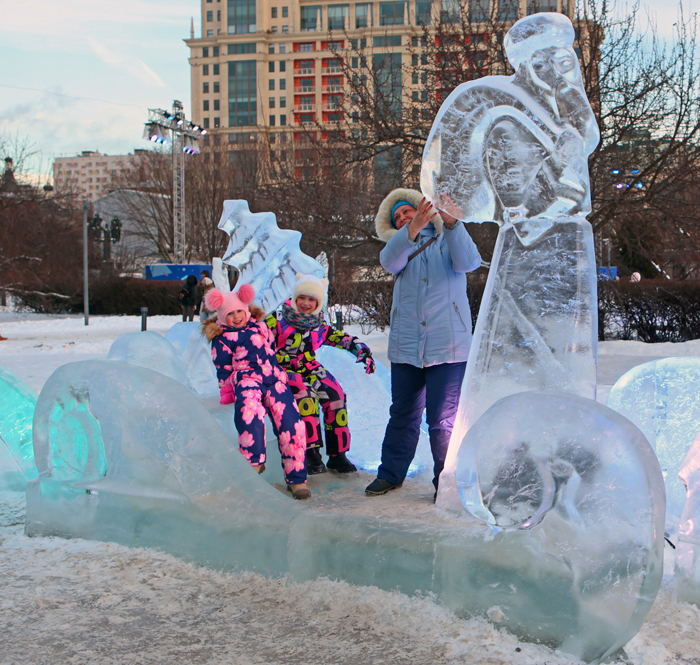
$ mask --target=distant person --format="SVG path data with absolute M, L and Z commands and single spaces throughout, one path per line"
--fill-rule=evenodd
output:
M 179 293 L 179 300 L 182 308 L 183 316 L 183 322 L 188 321 L 192 322 L 194 319 L 195 307 L 197 303 L 197 278 L 193 275 L 188 275 L 185 285 Z
M 298 404 L 306 429 L 306 456 L 307 472 L 311 475 L 327 472 L 327 468 L 340 473 L 350 473 L 358 470 L 346 456 L 350 446 L 346 394 L 337 380 L 316 358 L 316 351 L 323 345 L 334 346 L 346 350 L 365 365 L 367 374 L 375 372 L 375 364 L 369 348 L 356 337 L 337 330 L 325 322 L 321 311 L 327 296 L 328 281 L 311 275 L 299 274 L 292 297 L 282 305 L 281 316 L 273 314 L 267 317 L 266 322 L 275 335 L 277 358 L 282 368 L 287 371 L 290 387 Z M 326 451 L 329 457 L 326 469 L 320 451 L 323 442 L 319 420 L 319 402 L 322 410 L 322 420 L 325 432 Z
M 199 317 L 200 321 L 206 321 L 213 313 L 207 309 L 204 301 L 204 297 L 208 291 L 215 287 L 208 270 L 203 270 L 201 273 L 201 280 L 197 287 L 197 294 Z
M 375 219 L 377 235 L 386 245 L 380 255 L 381 265 L 395 276 L 388 353 L 391 364 L 391 383 L 392 401 L 389 420 L 382 445 L 381 463 L 376 478 L 365 490 L 369 496 L 382 495 L 401 486 L 416 452 L 422 415 L 425 409 L 434 466 L 434 483 L 436 495 L 456 415 L 472 337 L 472 327 L 465 274 L 481 266 L 481 257 L 464 224 L 444 212 L 439 213 L 417 190 L 399 189 L 390 193 L 381 204 Z

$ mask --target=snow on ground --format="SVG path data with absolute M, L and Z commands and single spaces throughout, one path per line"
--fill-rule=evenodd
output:
M 427 598 L 419 598 L 327 580 L 300 585 L 244 573 L 225 574 L 183 562 L 171 556 L 147 549 L 131 549 L 116 544 L 54 538 L 28 538 L 23 535 L 24 499 L 19 493 L 0 492 L 0 665 L 58 662 L 101 665 L 169 663 L 259 665 L 326 665 L 401 665 L 460 664 L 573 665 L 579 661 L 567 655 L 517 640 L 480 619 L 458 618 Z M 121 334 L 140 330 L 140 317 L 91 317 L 89 327 L 78 317 L 19 314 L 0 307 L 0 332 L 9 339 L 0 343 L 0 363 L 38 391 L 57 366 L 81 359 L 104 359 L 114 339 Z M 672 588 L 672 550 L 667 547 L 664 585 L 647 621 L 618 661 L 633 665 L 675 665 L 700 663 L 700 609 L 674 600 Z M 614 381 L 631 367 L 663 356 L 700 355 L 700 339 L 689 343 L 649 345 L 638 342 L 603 342 L 599 350 L 599 400 L 604 401 Z M 377 359 L 386 362 L 387 334 L 378 331 L 364 337 Z M 180 317 L 149 317 L 148 329 L 164 334 Z M 381 499 L 368 499 L 367 510 L 380 516 L 389 505 Z M 349 330 L 361 337 L 358 327 Z

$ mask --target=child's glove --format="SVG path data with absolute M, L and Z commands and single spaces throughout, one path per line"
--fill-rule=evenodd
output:
M 356 362 L 361 362 L 365 364 L 366 370 L 365 369 L 366 374 L 371 374 L 375 372 L 376 368 L 375 362 L 372 357 L 371 352 L 367 349 L 362 349 L 358 355 Z
M 226 383 L 220 386 L 220 404 L 226 405 L 235 403 L 235 396 L 233 388 L 230 384 Z

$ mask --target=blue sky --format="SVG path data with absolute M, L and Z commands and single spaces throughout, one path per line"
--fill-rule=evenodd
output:
M 108 154 L 124 154 L 148 145 L 141 137 L 148 107 L 169 108 L 174 99 L 181 99 L 190 118 L 190 84 L 187 47 L 182 40 L 189 37 L 191 16 L 195 18 L 195 35 L 200 36 L 200 4 L 197 0 L 3 0 L 0 6 L 0 61 L 5 65 L 0 72 L 0 138 L 18 136 L 33 143 L 40 153 L 41 163 L 35 162 L 34 168 L 47 174 L 55 157 L 72 155 L 84 150 L 96 150 Z M 647 0 L 644 4 L 649 7 L 662 34 L 670 34 L 678 13 L 675 0 Z M 690 0 L 683 0 L 685 9 L 694 8 Z

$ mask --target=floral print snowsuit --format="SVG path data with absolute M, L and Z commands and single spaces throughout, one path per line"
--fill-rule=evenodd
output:
M 268 413 L 278 440 L 286 482 L 290 484 L 304 483 L 307 477 L 305 461 L 305 426 L 301 419 L 294 397 L 289 388 L 285 371 L 280 368 L 273 351 L 274 337 L 266 325 L 251 318 L 245 326 L 239 329 L 217 324 L 222 333 L 212 339 L 212 358 L 217 371 L 222 404 L 235 404 L 234 421 L 239 434 L 239 447 L 242 454 L 254 466 L 264 463 L 266 458 L 265 432 L 264 417 Z
M 350 447 L 351 438 L 348 426 L 347 399 L 343 389 L 333 375 L 316 360 L 315 351 L 324 344 L 344 348 L 359 359 L 370 354 L 369 348 L 355 337 L 344 333 L 324 323 L 315 328 L 304 332 L 296 329 L 282 316 L 271 314 L 265 321 L 276 337 L 277 358 L 281 367 L 287 370 L 290 387 L 298 403 L 300 412 L 306 427 L 306 448 L 321 448 L 322 443 L 318 412 L 319 402 L 322 409 L 327 455 L 334 455 L 347 452 Z

